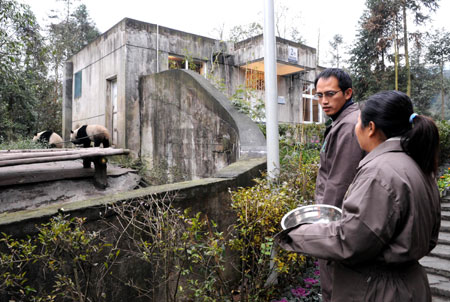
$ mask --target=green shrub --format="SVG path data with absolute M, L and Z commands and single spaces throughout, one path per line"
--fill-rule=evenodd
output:
M 237 216 L 237 222 L 233 227 L 233 237 L 230 241 L 231 248 L 239 253 L 241 262 L 239 266 L 241 278 L 240 283 L 245 292 L 240 291 L 241 301 L 269 301 L 280 296 L 287 289 L 295 285 L 299 286 L 305 283 L 304 279 L 314 277 L 309 273 L 314 267 L 313 260 L 300 254 L 285 251 L 273 246 L 273 236 L 281 230 L 280 222 L 283 216 L 289 211 L 299 206 L 312 203 L 314 198 L 314 194 L 319 158 L 320 127 L 315 125 L 307 126 L 286 126 L 281 128 L 280 149 L 280 158 L 281 166 L 279 178 L 275 182 L 266 178 L 256 179 L 256 185 L 248 188 L 242 188 L 232 193 L 232 206 Z M 278 285 L 269 282 L 274 275 L 277 275 Z M 311 295 L 317 298 L 318 289 Z M 315 280 L 315 289 L 321 286 Z
M 440 139 L 440 164 L 442 164 L 448 162 L 450 158 L 450 122 L 445 120 L 443 121 L 437 121 L 436 123 L 438 127 Z
M 445 190 L 450 188 L 450 168 L 448 168 L 444 173 L 444 174 L 439 177 L 438 180 L 438 187 L 441 194 L 443 194 L 443 193 Z
M 24 138 L 13 141 L 5 141 L 1 136 L 0 139 L 0 150 L 10 150 L 31 149 L 44 149 L 49 147 L 47 145 L 40 142 L 34 142 L 32 139 Z
M 119 250 L 115 250 L 111 244 L 103 243 L 98 232 L 87 231 L 84 226 L 85 219 L 79 218 L 67 219 L 64 215 L 59 215 L 39 227 L 38 235 L 25 239 L 17 240 L 5 234 L 0 240 L 0 275 L 5 282 L 0 282 L 0 295 L 9 299 L 8 301 L 107 301 L 105 290 L 110 270 L 119 255 Z

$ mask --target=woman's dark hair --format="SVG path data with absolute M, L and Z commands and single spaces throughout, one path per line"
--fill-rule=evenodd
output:
M 410 123 L 410 118 L 413 113 L 413 106 L 409 97 L 404 93 L 397 91 L 384 91 L 371 96 L 365 103 L 361 112 L 361 122 L 364 127 L 368 125 L 370 121 L 373 121 L 376 127 L 382 130 L 387 139 L 393 137 L 400 136 L 402 148 L 414 159 L 425 173 L 429 174 L 437 172 L 438 165 L 439 145 L 439 135 L 437 127 L 433 121 L 427 117 L 419 115 L 415 116 Z
M 317 83 L 320 78 L 322 78 L 327 79 L 331 77 L 335 77 L 338 81 L 338 85 L 340 89 L 344 92 L 349 88 L 352 88 L 352 81 L 350 76 L 344 70 L 337 68 L 328 68 L 324 70 L 316 77 L 314 84 L 315 88 L 317 88 Z

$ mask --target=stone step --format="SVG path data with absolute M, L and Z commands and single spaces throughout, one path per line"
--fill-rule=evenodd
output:
M 441 211 L 441 219 L 444 220 L 450 220 L 450 211 Z
M 421 265 L 425 268 L 428 274 L 434 274 L 450 278 L 450 260 L 440 258 L 432 256 L 426 256 L 419 260 L 419 261 Z
M 438 244 L 445 244 L 450 245 L 450 233 L 444 232 L 441 231 L 439 234 L 438 240 Z
M 450 221 L 448 220 L 441 220 L 441 226 L 440 231 L 443 232 L 450 232 Z
M 450 211 L 450 203 L 446 202 L 442 202 L 444 203 L 441 203 L 441 210 L 444 211 Z
M 450 260 L 450 245 L 444 244 L 439 244 L 431 251 L 430 256 L 432 256 Z M 450 266 L 448 269 L 450 270 Z
M 450 299 L 450 279 L 447 277 L 442 276 L 430 273 L 427 274 L 428 278 L 431 289 L 431 290 L 433 297 L 432 301 L 435 302 L 445 301 L 449 301 Z
M 450 297 L 433 296 L 432 296 L 432 302 L 448 302 L 450 301 Z

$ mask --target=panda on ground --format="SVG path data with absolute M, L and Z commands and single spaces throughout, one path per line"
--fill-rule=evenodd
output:
M 100 125 L 83 125 L 75 130 L 71 131 L 71 142 L 76 145 L 83 145 L 84 149 L 90 147 L 92 141 L 94 142 L 94 146 L 99 147 L 101 143 L 105 149 L 110 146 L 110 138 L 109 131 L 104 127 Z
M 38 133 L 35 133 L 33 139 L 34 142 L 38 142 L 37 141 L 41 143 L 46 144 L 51 148 L 63 148 L 63 139 L 56 133 L 50 130 L 46 130 Z

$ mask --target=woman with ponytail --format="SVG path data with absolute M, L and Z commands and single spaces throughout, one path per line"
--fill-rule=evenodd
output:
M 396 91 L 384 91 L 370 97 L 365 103 L 355 129 L 359 144 L 368 154 L 359 164 L 357 173 L 344 198 L 341 220 L 323 224 L 305 224 L 288 229 L 277 235 L 277 242 L 285 249 L 309 254 L 318 258 L 333 260 L 334 279 L 331 301 L 422 301 L 431 301 L 431 295 L 426 273 L 418 261 L 436 246 L 440 224 L 440 199 L 435 177 L 438 163 L 439 141 L 438 129 L 431 119 L 414 113 L 411 100 L 406 94 Z

